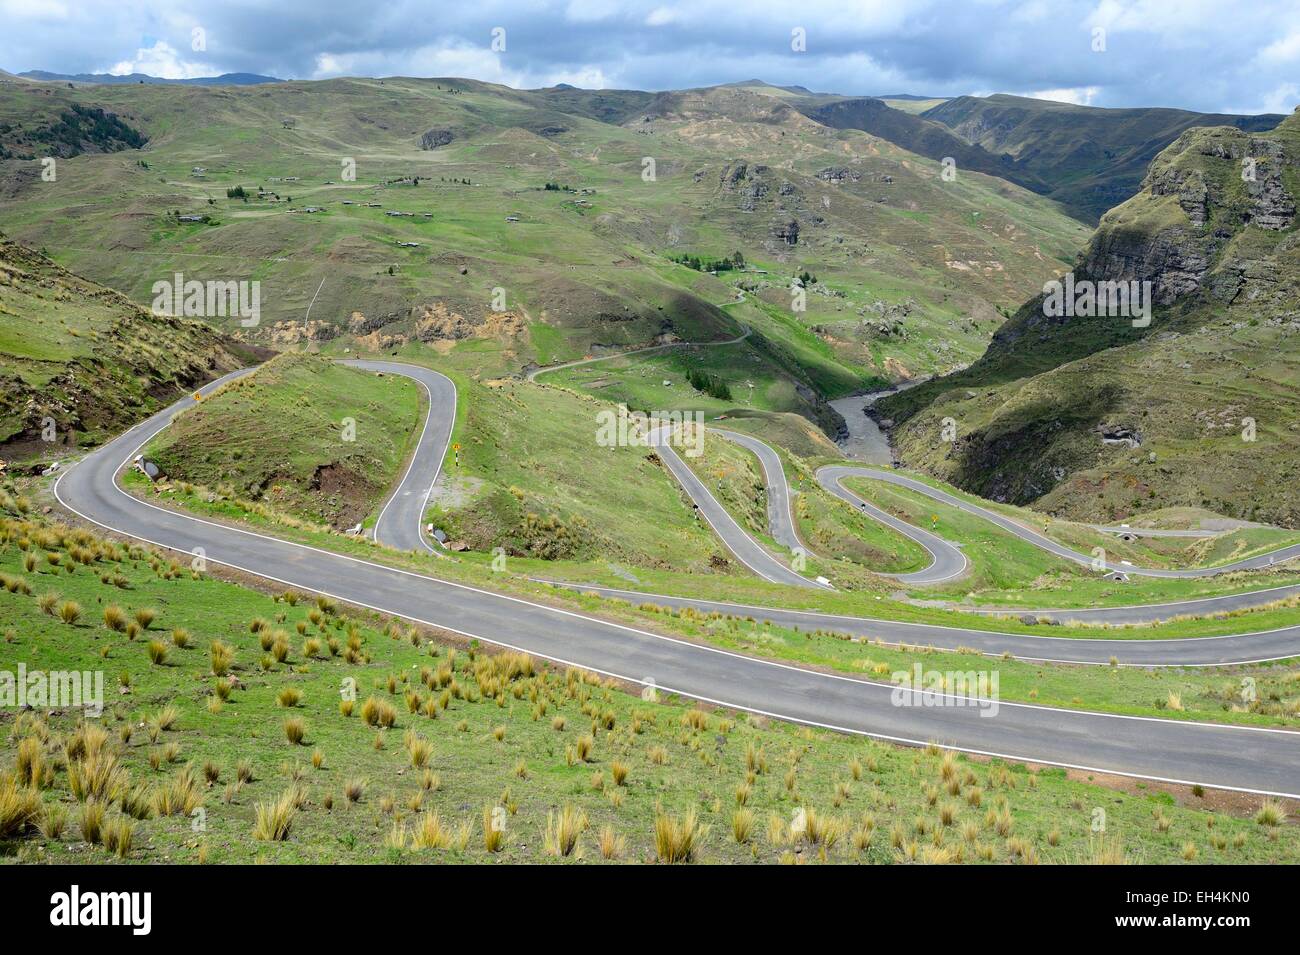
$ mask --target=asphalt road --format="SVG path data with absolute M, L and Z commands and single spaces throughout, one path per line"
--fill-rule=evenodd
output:
M 839 496 L 856 501 L 861 500 L 843 488 L 841 482 L 849 477 L 861 477 L 902 487 L 979 517 L 996 525 L 1047 552 L 1085 566 L 1092 566 L 1095 558 L 1091 555 L 1078 552 L 1000 513 L 977 505 L 918 480 L 893 471 L 859 466 L 827 466 L 818 471 L 819 482 L 834 492 L 832 485 L 840 490 Z M 1106 560 L 1098 563 L 1098 572 L 1118 571 L 1125 574 L 1161 578 L 1207 578 L 1237 571 L 1269 567 L 1300 556 L 1300 544 L 1295 544 L 1246 559 L 1214 567 L 1181 570 L 1149 568 Z M 919 529 L 900 521 L 912 531 L 898 530 L 922 544 L 923 539 L 915 535 Z
M 661 427 L 651 432 L 650 441 L 668 469 L 682 486 L 695 505 L 698 514 L 703 517 L 732 554 L 745 566 L 762 578 L 770 582 L 808 588 L 829 589 L 824 585 L 804 576 L 772 554 L 738 524 L 676 452 L 667 436 L 671 428 Z M 793 522 L 786 508 L 782 519 L 789 522 L 784 536 L 793 535 Z M 782 493 L 782 487 L 775 487 L 769 493 L 769 500 Z M 776 472 L 785 486 L 784 474 L 777 459 Z M 768 447 L 767 452 L 775 459 L 775 453 Z M 788 487 L 783 491 L 788 500 Z
M 427 402 L 426 417 L 415 449 L 399 484 L 382 508 L 371 533 L 375 540 L 397 549 L 444 554 L 426 541 L 423 531 L 423 516 L 434 486 L 439 476 L 456 417 L 457 395 L 454 384 L 445 376 L 428 369 L 416 369 L 410 365 L 383 361 L 361 360 L 343 360 L 342 364 L 374 372 L 402 375 L 418 381 L 425 393 Z
M 816 479 L 826 490 L 921 546 L 930 555 L 930 563 L 920 570 L 904 574 L 880 574 L 910 585 L 929 585 L 960 578 L 970 565 L 958 546 L 933 533 L 906 522 L 863 500 L 842 484 L 846 478 L 860 477 L 905 487 L 988 520 L 1048 552 L 1090 567 L 1094 557 L 1076 552 L 1011 519 L 894 471 L 854 465 L 827 465 L 817 471 Z M 1012 615 L 1029 614 L 1062 623 L 1079 622 L 1120 625 L 1157 622 L 1177 616 L 1207 615 L 1248 609 L 1300 594 L 1300 583 L 1240 593 L 1152 604 L 1080 609 L 951 608 L 984 615 Z M 770 446 L 755 437 L 714 429 L 715 433 L 747 448 L 758 457 L 763 471 L 769 505 L 769 528 L 774 539 L 781 543 L 799 540 L 791 509 L 792 494 L 778 455 Z M 1296 556 L 1300 545 L 1291 546 L 1219 567 L 1185 571 L 1168 571 L 1108 562 L 1106 572 L 1117 570 L 1136 576 L 1206 578 L 1238 570 L 1271 566 Z M 1252 645 L 1239 660 L 1276 659 L 1281 643 L 1267 647 Z M 1192 657 L 1167 662 L 1204 663 L 1215 662 L 1199 651 Z M 740 543 L 727 540 L 729 548 L 743 547 Z M 1075 662 L 1106 662 L 1102 658 Z M 1152 656 L 1147 663 L 1159 663 Z
M 187 397 L 84 458 L 60 476 L 53 489 L 62 506 L 95 524 L 183 554 L 202 548 L 206 560 L 297 588 L 464 635 L 691 698 L 827 728 L 911 744 L 930 742 L 980 754 L 1300 798 L 1300 733 L 1085 712 L 1003 702 L 994 708 L 971 705 L 969 699 L 925 691 L 900 699 L 893 686 L 764 661 L 539 603 L 385 566 L 169 510 L 131 496 L 117 484 L 116 475 L 148 441 L 168 424 L 173 413 L 194 403 Z M 403 370 L 415 377 L 437 374 L 413 367 Z M 433 409 L 434 417 L 451 409 Z

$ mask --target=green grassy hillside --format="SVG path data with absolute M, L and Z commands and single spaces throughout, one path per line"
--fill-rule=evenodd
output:
M 45 456 L 56 448 L 99 441 L 118 432 L 176 399 L 191 388 L 256 359 L 262 350 L 227 340 L 208 326 L 191 320 L 155 316 L 139 308 L 121 294 L 86 280 L 56 265 L 42 254 L 0 235 L 0 457 L 13 460 Z
M 273 346 L 338 345 L 380 353 L 413 346 L 470 372 L 494 376 L 602 351 L 673 340 L 722 340 L 738 334 L 737 320 L 722 309 L 744 287 L 755 302 L 754 350 L 728 374 L 762 373 L 798 382 L 788 339 L 795 331 L 833 373 L 817 384 L 840 394 L 876 380 L 951 369 L 976 358 L 1008 309 L 1071 259 L 1085 232 L 1049 203 L 1001 180 L 972 174 L 945 184 L 935 164 L 859 131 L 829 131 L 787 105 L 788 92 L 728 87 L 663 95 L 568 90 L 519 91 L 477 82 L 393 78 L 215 88 L 143 85 L 84 87 L 29 83 L 0 86 L 0 118 L 57 114 L 77 103 L 115 112 L 150 138 L 144 149 L 61 160 L 56 182 L 42 182 L 37 162 L 4 162 L 0 205 L 15 236 L 44 243 L 59 260 L 148 303 L 153 283 L 183 269 L 187 278 L 261 281 L 262 324 L 250 330 L 216 317 L 211 320 L 250 340 Z M 712 276 L 673 263 L 683 253 L 715 259 L 742 252 L 749 270 Z M 804 312 L 794 309 L 790 279 L 805 271 L 816 277 Z
M 1077 280 L 1150 280 L 1156 306 L 1150 327 L 1136 329 L 1127 318 L 1055 318 L 1044 315 L 1041 296 L 1029 302 L 999 331 L 985 356 L 968 370 L 881 401 L 880 411 L 901 423 L 894 436 L 906 462 L 989 498 L 1025 503 L 1079 519 L 1109 521 L 1170 507 L 1199 507 L 1227 516 L 1291 527 L 1300 526 L 1300 499 L 1294 494 L 1300 405 L 1296 310 L 1300 297 L 1294 202 L 1300 194 L 1300 125 L 1293 116 L 1269 133 L 1251 135 L 1229 127 L 1192 130 L 1154 161 L 1141 193 L 1108 214 L 1074 270 Z M 943 441 L 944 418 L 953 419 L 959 440 Z M 1256 161 L 1255 181 L 1242 179 L 1243 158 Z
M 942 124 L 970 144 L 1012 160 L 1021 175 L 1032 175 L 1049 184 L 1046 193 L 1087 222 L 1094 223 L 1107 211 L 1138 192 L 1150 161 L 1190 128 L 1229 125 L 1249 133 L 1272 130 L 1283 117 L 1279 115 L 1237 116 L 1163 108 L 1106 109 L 1000 94 L 985 97 L 963 96 L 950 99 L 922 113 L 923 119 Z
M 180 416 L 149 446 L 147 453 L 170 479 L 204 486 L 215 494 L 259 502 L 284 513 L 343 529 L 377 516 L 377 508 L 397 479 L 424 423 L 418 384 L 405 377 L 379 375 L 338 365 L 319 356 L 287 353 L 275 358 L 250 375 L 231 383 Z

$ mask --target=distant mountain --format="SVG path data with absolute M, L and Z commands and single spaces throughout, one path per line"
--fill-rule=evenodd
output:
M 816 104 L 800 104 L 798 108 L 808 117 L 823 125 L 838 129 L 856 129 L 886 140 L 911 152 L 938 161 L 948 157 L 955 159 L 958 168 L 981 172 L 1007 179 L 1039 193 L 1049 193 L 1052 185 L 1025 169 L 1011 156 L 1004 154 L 999 155 L 968 142 L 940 123 L 890 107 L 881 99 L 870 97 L 834 99 Z
M 228 73 L 212 77 L 201 77 L 186 79 L 170 79 L 155 77 L 141 73 L 119 75 L 103 73 L 62 74 L 39 70 L 31 70 L 16 75 L 35 81 L 91 83 L 108 85 L 129 84 L 185 85 L 192 86 L 243 86 L 285 82 L 279 78 L 249 73 Z
M 1084 106 L 1001 94 L 985 97 L 963 96 L 946 101 L 922 113 L 920 118 L 943 124 L 959 138 L 992 154 L 1010 156 L 1019 175 L 1035 177 L 1051 186 L 1045 194 L 1057 200 L 1084 222 L 1096 223 L 1103 213 L 1137 193 L 1147 168 L 1156 155 L 1191 127 L 1232 126 L 1247 132 L 1271 131 L 1283 118 L 1282 114 L 1232 115 L 1163 108 L 1114 109 Z

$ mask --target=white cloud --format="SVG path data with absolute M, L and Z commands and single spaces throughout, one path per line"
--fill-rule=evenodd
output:
M 1300 105 L 1300 84 L 1293 82 L 1286 82 L 1265 93 L 1261 101 L 1256 108 L 1259 112 L 1289 114 Z
M 164 41 L 158 40 L 150 47 L 137 49 L 134 59 L 122 60 L 106 71 L 117 76 L 138 72 L 165 79 L 186 79 L 214 75 L 217 71 L 208 64 L 184 60 L 174 48 Z
M 1261 64 L 1276 65 L 1300 61 L 1300 28 L 1292 31 L 1287 35 L 1275 41 L 1260 51 L 1256 59 Z
M 67 5 L 59 0 L 0 0 L 0 16 L 6 18 L 52 20 L 66 20 L 69 12 Z
M 677 21 L 679 16 L 676 10 L 664 6 L 660 6 L 650 11 L 645 20 L 646 25 L 651 26 L 663 26 Z
M 1086 87 L 1064 88 L 1041 90 L 1020 94 L 1032 98 L 1078 105 L 1091 105 L 1100 90 L 1096 85 Z
M 610 0 L 570 0 L 566 8 L 565 15 L 568 20 L 574 22 L 593 22 L 607 19 L 615 15 L 619 10 L 619 4 Z

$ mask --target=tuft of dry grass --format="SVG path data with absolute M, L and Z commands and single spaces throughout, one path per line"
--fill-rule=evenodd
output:
M 118 632 L 122 632 L 126 629 L 127 619 L 125 611 L 119 606 L 111 603 L 104 608 L 102 616 L 105 627 L 111 631 Z
M 305 739 L 306 731 L 306 724 L 301 718 L 293 717 L 285 720 L 283 724 L 284 733 L 289 743 L 293 745 L 301 745 Z
M 733 812 L 731 821 L 733 837 L 738 844 L 747 844 L 750 840 L 755 817 L 753 812 L 741 806 Z
M 78 621 L 82 614 L 82 609 L 80 605 L 74 601 L 66 600 L 61 603 L 58 608 L 58 615 L 60 620 L 67 625 L 73 625 Z
M 436 810 L 431 810 L 423 813 L 415 824 L 411 842 L 412 846 L 417 849 L 446 849 L 452 846 L 454 835 L 451 829 L 445 824 Z
M 21 834 L 30 826 L 35 825 L 41 815 L 41 798 L 37 790 L 16 784 L 14 780 L 0 778 L 0 838 L 7 838 Z
M 1266 799 L 1253 817 L 1256 824 L 1273 827 L 1278 826 L 1285 820 L 1287 813 L 1281 802 Z
M 625 837 L 617 835 L 611 824 L 606 824 L 598 835 L 598 845 L 602 857 L 608 860 L 614 860 L 620 858 L 625 852 L 626 842 Z
M 380 698 L 369 696 L 361 706 L 361 717 L 366 724 L 373 727 L 392 728 L 397 722 L 397 710 L 393 705 Z
M 695 859 L 699 846 L 707 832 L 705 827 L 700 826 L 695 808 L 691 807 L 684 816 L 680 818 L 661 812 L 656 815 L 654 827 L 654 839 L 656 854 L 661 862 L 672 864 L 679 863 L 689 863 Z
M 253 831 L 254 838 L 260 841 L 284 841 L 288 839 L 298 808 L 300 797 L 296 789 L 286 790 L 277 800 L 258 803 L 255 807 L 255 823 Z
M 285 708 L 290 708 L 297 707 L 300 703 L 302 699 L 302 695 L 300 691 L 293 687 L 285 687 L 279 691 L 277 698 L 278 705 Z
M 624 786 L 628 778 L 630 771 L 630 767 L 625 763 L 619 760 L 613 760 L 610 767 L 611 775 L 616 786 Z
M 91 845 L 99 844 L 102 839 L 105 816 L 105 808 L 102 803 L 93 801 L 83 804 L 80 822 L 80 829 L 84 840 Z
M 483 835 L 485 849 L 490 853 L 500 852 L 504 847 L 506 811 L 502 807 L 490 806 L 484 806 L 482 814 Z
M 570 803 L 565 803 L 558 813 L 549 813 L 543 840 L 544 851 L 549 855 L 561 858 L 571 856 L 577 848 L 580 835 L 588 827 L 588 818 L 585 812 Z
M 130 819 L 124 816 L 116 816 L 103 825 L 102 832 L 102 842 L 105 849 L 119 858 L 126 859 L 130 854 L 134 837 L 134 824 Z

